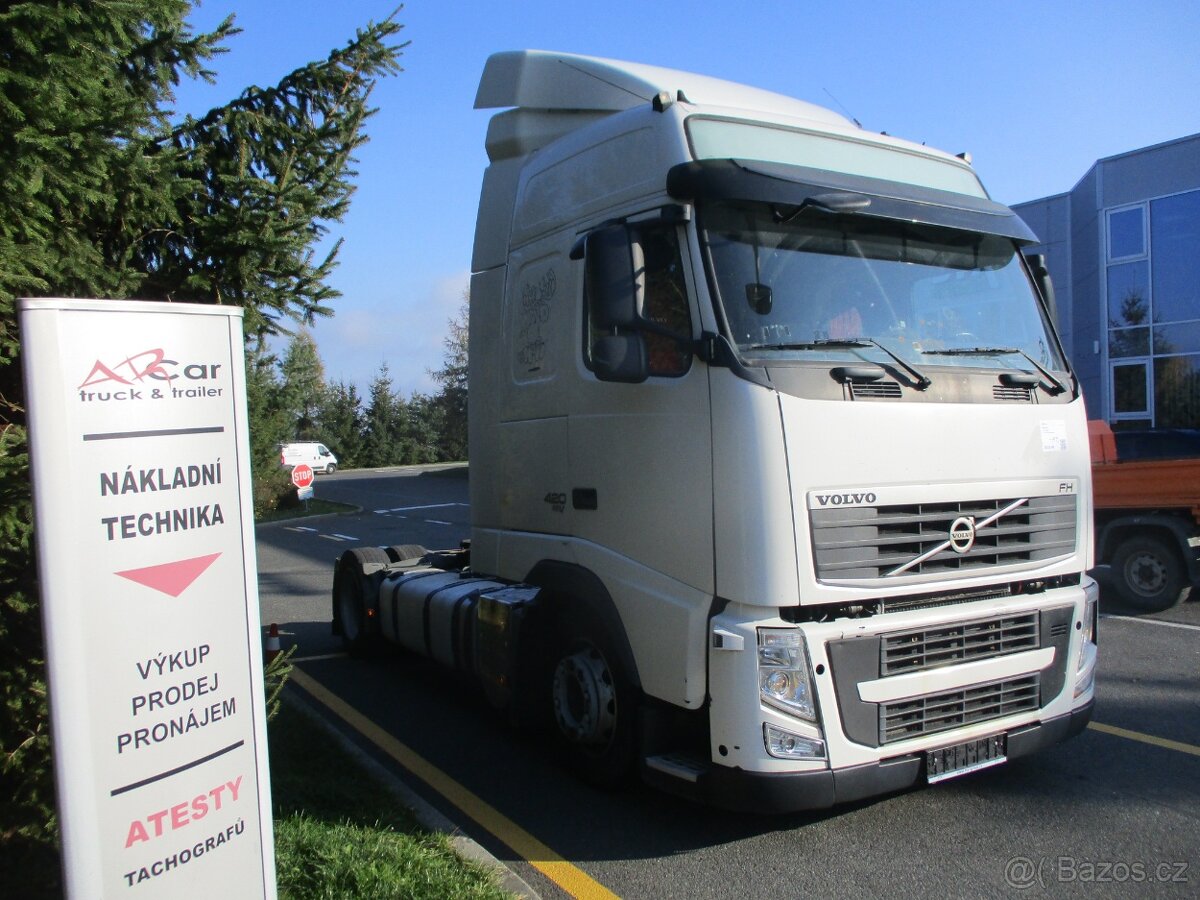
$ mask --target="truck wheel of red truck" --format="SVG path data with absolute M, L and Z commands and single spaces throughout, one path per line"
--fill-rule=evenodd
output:
M 606 633 L 591 616 L 573 616 L 559 624 L 550 674 L 551 713 L 556 737 L 568 768 L 582 780 L 597 787 L 610 788 L 619 785 L 631 772 L 634 758 L 636 705 L 635 692 Z
M 1170 608 L 1179 600 L 1186 585 L 1184 566 L 1175 549 L 1163 540 L 1152 535 L 1138 535 L 1125 540 L 1114 553 L 1112 566 L 1118 594 L 1125 603 L 1144 611 L 1160 611 Z

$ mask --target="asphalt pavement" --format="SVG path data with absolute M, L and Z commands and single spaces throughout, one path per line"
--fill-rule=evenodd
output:
M 941 784 L 817 813 L 779 817 L 736 815 L 696 806 L 638 785 L 607 794 L 587 788 L 562 771 L 541 739 L 515 732 L 491 711 L 472 684 L 419 658 L 398 653 L 361 661 L 347 657 L 330 631 L 330 591 L 334 559 L 351 546 L 418 543 L 432 549 L 457 546 L 468 530 L 466 469 L 456 468 L 342 472 L 316 478 L 317 496 L 356 505 L 358 513 L 260 526 L 257 530 L 262 623 L 279 622 L 285 645 L 294 641 L 307 700 L 366 757 L 398 778 L 448 825 L 490 852 L 542 897 L 696 898 L 920 896 L 1200 896 L 1200 602 L 1194 600 L 1162 613 L 1138 616 L 1103 594 L 1098 697 L 1093 724 L 1077 738 L 1042 753 Z

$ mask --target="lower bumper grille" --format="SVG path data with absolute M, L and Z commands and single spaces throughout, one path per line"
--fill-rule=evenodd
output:
M 886 744 L 942 732 L 1039 708 L 1040 678 L 1038 672 L 1022 677 L 912 698 L 879 705 L 879 743 Z

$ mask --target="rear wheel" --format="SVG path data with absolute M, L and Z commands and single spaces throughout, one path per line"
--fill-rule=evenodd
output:
M 360 548 L 343 554 L 338 562 L 334 577 L 333 600 L 343 644 L 348 653 L 355 656 L 366 655 L 377 647 L 380 641 L 377 622 L 372 614 L 374 598 L 370 595 L 377 589 L 377 579 L 371 576 L 382 566 L 390 562 L 385 552 L 376 548 Z
M 1160 611 L 1170 608 L 1182 598 L 1186 583 L 1186 575 L 1183 562 L 1174 548 L 1161 538 L 1151 535 L 1139 535 L 1126 539 L 1117 549 L 1113 558 L 1113 568 L 1118 593 L 1123 601 L 1143 611 Z
M 613 648 L 613 641 L 597 623 L 572 623 L 563 623 L 559 629 L 550 677 L 550 702 L 555 734 L 568 768 L 584 781 L 599 787 L 614 787 L 627 778 L 634 762 L 636 701 L 633 685 Z
M 406 545 L 395 545 L 382 548 L 389 561 L 393 563 L 403 562 L 423 558 L 429 551 L 421 545 L 408 544 Z

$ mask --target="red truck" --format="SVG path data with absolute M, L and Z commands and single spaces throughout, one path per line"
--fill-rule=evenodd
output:
M 1200 448 L 1200 436 L 1193 433 L 1151 432 L 1140 435 L 1114 434 L 1106 421 L 1090 421 L 1089 428 L 1092 462 L 1097 563 L 1111 565 L 1112 583 L 1120 598 L 1128 605 L 1151 612 L 1166 609 L 1186 599 L 1194 582 L 1200 581 L 1200 456 L 1183 456 Z

